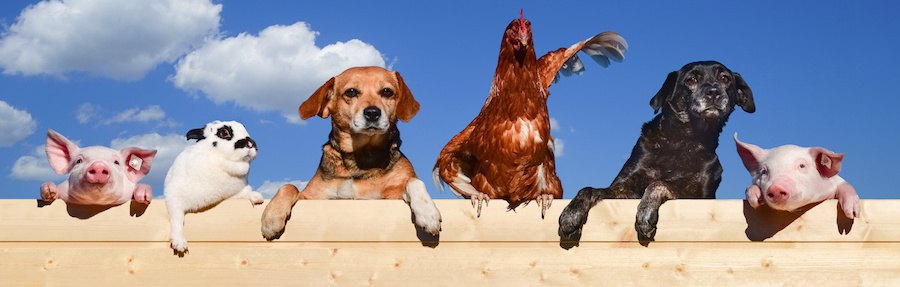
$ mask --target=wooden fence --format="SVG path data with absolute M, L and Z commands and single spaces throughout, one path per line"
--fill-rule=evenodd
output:
M 62 201 L 41 208 L 36 200 L 0 200 L 0 285 L 125 286 L 141 285 L 160 286 L 197 285 L 290 286 L 536 286 L 695 286 L 699 285 L 900 286 L 900 200 L 863 200 L 862 216 L 852 221 L 838 216 L 836 200 L 827 201 L 800 214 L 751 209 L 741 200 L 679 200 L 667 202 L 661 210 L 657 240 L 645 248 L 636 242 L 633 227 L 637 200 L 606 200 L 593 208 L 579 246 L 563 249 L 556 234 L 558 216 L 568 200 L 556 200 L 543 221 L 536 204 L 508 211 L 503 201 L 492 201 L 478 219 L 468 200 L 436 200 L 443 217 L 443 231 L 437 240 L 416 233 L 407 206 L 401 201 L 299 201 L 281 240 L 265 242 L 259 232 L 262 206 L 253 207 L 245 200 L 230 200 L 204 213 L 187 215 L 185 230 L 191 252 L 182 258 L 173 255 L 168 243 L 169 225 L 164 201 L 157 200 L 144 210 L 128 204 L 106 210 L 69 209 Z

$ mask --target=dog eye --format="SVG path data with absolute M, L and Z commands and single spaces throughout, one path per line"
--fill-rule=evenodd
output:
M 730 77 L 724 74 L 722 75 L 721 75 L 719 79 L 722 83 L 726 84 L 730 83 Z
M 698 83 L 698 81 L 696 77 L 695 76 L 691 76 L 685 80 L 685 84 L 690 85 L 694 85 Z
M 380 91 L 380 95 L 383 97 L 388 98 L 393 96 L 394 94 L 393 90 L 392 90 L 388 88 L 384 88 Z
M 353 98 L 358 96 L 360 92 L 357 89 L 353 88 L 349 88 L 344 92 L 344 96 Z

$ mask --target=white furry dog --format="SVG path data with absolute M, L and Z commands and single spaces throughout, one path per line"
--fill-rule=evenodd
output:
M 200 212 L 211 208 L 228 198 L 248 198 L 254 205 L 263 203 L 262 194 L 252 191 L 247 180 L 251 161 L 255 159 L 257 152 L 257 145 L 241 123 L 233 121 L 214 121 L 207 124 L 201 129 L 193 129 L 186 134 L 188 140 L 197 139 L 196 144 L 185 148 L 176 158 L 165 179 L 164 193 L 171 222 L 171 247 L 177 255 L 182 256 L 188 251 L 187 243 L 183 230 L 185 214 Z

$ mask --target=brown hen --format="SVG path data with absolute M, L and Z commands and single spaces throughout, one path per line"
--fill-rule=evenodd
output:
M 548 88 L 557 78 L 558 73 L 566 76 L 583 71 L 583 65 L 576 55 L 577 51 L 583 51 L 602 66 L 608 66 L 610 59 L 621 62 L 628 43 L 616 32 L 604 32 L 566 48 L 557 49 L 537 59 L 533 47 L 531 24 L 520 13 L 520 17 L 511 21 L 502 38 L 499 58 L 490 93 L 479 115 L 462 131 L 450 140 L 440 153 L 433 171 L 433 178 L 437 186 L 442 189 L 441 179 L 459 196 L 471 199 L 480 217 L 482 203 L 492 199 L 506 199 L 511 210 L 521 204 L 536 200 L 542 209 L 542 218 L 554 198 L 562 198 L 563 191 L 555 170 L 554 143 L 551 137 L 548 111 L 546 103 L 549 93 Z

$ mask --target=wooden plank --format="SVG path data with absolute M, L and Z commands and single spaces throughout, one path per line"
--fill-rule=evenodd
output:
M 742 200 L 674 200 L 661 207 L 657 242 L 742 242 L 763 240 L 776 242 L 900 242 L 900 200 L 863 200 L 861 217 L 855 220 L 847 234 L 839 234 L 848 224 L 839 222 L 836 200 L 827 201 L 803 213 L 778 213 L 752 210 Z M 0 200 L 0 242 L 86 241 L 91 242 L 164 242 L 168 241 L 169 227 L 164 201 L 156 200 L 140 216 L 132 217 L 129 205 L 111 208 L 89 217 L 73 211 L 76 215 L 87 219 L 71 217 L 63 201 L 39 208 L 35 200 Z M 365 201 L 338 200 L 334 201 L 302 201 L 298 203 L 281 242 L 419 242 L 407 206 L 400 200 Z M 443 229 L 439 242 L 557 242 L 557 218 L 569 200 L 556 200 L 543 221 L 535 204 L 508 211 L 504 202 L 493 200 L 478 219 L 467 200 L 436 200 L 443 217 Z M 259 229 L 262 206 L 253 207 L 245 200 L 230 200 L 204 213 L 187 215 L 186 234 L 189 242 L 263 242 Z M 608 200 L 600 203 L 592 210 L 581 242 L 635 242 L 633 226 L 637 200 Z
M 319 286 L 337 285 L 370 286 L 592 286 L 601 285 L 624 286 L 694 286 L 698 285 L 733 286 L 785 285 L 806 286 L 900 286 L 900 243 L 786 243 L 732 242 L 688 243 L 666 242 L 652 244 L 648 249 L 633 243 L 624 247 L 617 243 L 585 243 L 579 248 L 564 250 L 552 243 L 443 243 L 437 248 L 425 248 L 412 243 L 194 243 L 190 254 L 182 258 L 174 256 L 163 242 L 101 243 L 0 243 L 0 285 L 127 286 L 227 285 L 256 286 L 282 285 Z

